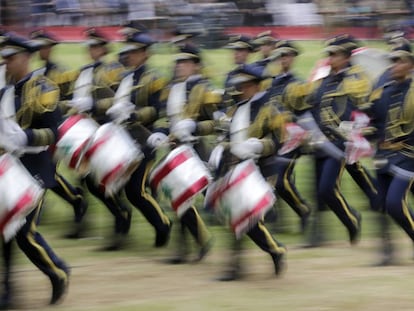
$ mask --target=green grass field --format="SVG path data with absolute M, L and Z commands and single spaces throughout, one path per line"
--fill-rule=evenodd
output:
M 69 229 L 73 215 L 71 208 L 53 193 L 48 192 L 39 229 L 54 248 L 73 267 L 70 290 L 67 299 L 55 309 L 62 310 L 96 311 L 175 310 L 185 311 L 202 310 L 304 310 L 312 311 L 333 310 L 411 310 L 414 302 L 411 255 L 412 245 L 401 231 L 394 227 L 393 232 L 403 265 L 384 268 L 372 268 L 367 266 L 377 259 L 377 228 L 365 197 L 346 173 L 342 181 L 342 189 L 350 204 L 362 212 L 363 216 L 362 242 L 358 247 L 352 248 L 347 244 L 347 235 L 344 228 L 330 211 L 325 212 L 325 226 L 330 242 L 326 247 L 315 249 L 300 249 L 305 238 L 298 233 L 299 225 L 298 218 L 286 204 L 280 201 L 276 205 L 282 219 L 276 224 L 268 224 L 278 239 L 285 243 L 289 249 L 288 261 L 289 269 L 283 279 L 276 280 L 272 277 L 270 260 L 248 240 L 245 260 L 248 272 L 247 278 L 239 282 L 222 284 L 212 280 L 223 270 L 228 258 L 228 231 L 216 223 L 214 216 L 201 211 L 215 237 L 215 244 L 211 254 L 202 264 L 173 267 L 159 263 L 160 258 L 166 257 L 174 251 L 174 238 L 179 225 L 174 226 L 173 238 L 167 249 L 153 249 L 154 231 L 138 211 L 134 210 L 128 248 L 119 252 L 108 253 L 96 251 L 112 233 L 113 221 L 110 212 L 88 193 L 90 206 L 86 219 L 89 226 L 88 238 L 79 240 L 66 240 L 60 237 Z M 44 310 L 50 291 L 48 282 L 42 275 L 20 252 L 16 252 L 17 260 L 15 278 L 20 290 L 20 310 Z M 229 50 L 205 50 L 202 55 L 215 86 L 220 87 L 226 72 L 231 69 L 231 55 Z M 316 60 L 321 57 L 322 43 L 317 41 L 302 41 L 297 43 L 303 53 L 297 59 L 296 70 L 301 77 L 306 78 Z M 55 60 L 74 70 L 88 62 L 83 46 L 78 44 L 62 44 L 56 47 Z M 296 166 L 295 175 L 297 185 L 303 195 L 312 203 L 314 186 L 311 157 L 302 157 Z M 172 56 L 166 47 L 159 47 L 159 54 L 156 50 L 149 62 L 161 72 L 167 75 L 172 65 Z M 61 166 L 60 170 L 73 184 L 78 182 L 77 175 Z M 162 204 L 171 218 L 176 218 L 164 200 Z M 368 46 L 386 48 L 381 42 L 368 42 Z M 371 169 L 371 163 L 367 160 L 365 164 Z M 111 58 L 116 56 L 115 46 Z M 38 64 L 35 59 L 33 68 Z

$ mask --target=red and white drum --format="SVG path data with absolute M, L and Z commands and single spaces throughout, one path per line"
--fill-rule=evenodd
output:
M 89 117 L 82 114 L 78 114 L 69 117 L 58 127 L 58 138 L 53 151 L 54 157 L 58 160 L 62 160 L 67 164 L 69 168 L 76 169 L 83 172 L 84 168 L 82 164 L 82 158 L 84 149 L 87 144 L 99 127 L 99 124 Z
M 25 222 L 25 218 L 39 203 L 42 198 L 44 191 L 40 184 L 27 170 L 23 165 L 18 158 L 6 153 L 0 157 L 0 231 L 4 239 L 7 241 L 14 237 L 14 236 Z
M 82 160 L 87 166 L 97 185 L 104 188 L 107 195 L 116 193 L 127 183 L 131 176 L 142 160 L 144 156 L 139 146 L 124 128 L 112 122 L 100 126 L 91 139 L 85 149 Z
M 193 198 L 207 187 L 212 179 L 209 171 L 192 147 L 188 145 L 181 145 L 173 150 L 155 167 L 151 173 L 149 181 L 153 189 L 161 189 L 166 196 L 172 201 L 172 207 L 179 217 L 190 207 L 193 202 Z
M 273 189 L 266 181 L 260 172 L 253 160 L 247 160 L 240 163 L 236 166 L 223 177 L 211 185 L 207 190 L 205 201 L 205 206 L 209 208 L 213 207 L 216 209 L 220 207 L 224 210 L 224 214 L 229 216 L 230 225 L 237 238 L 239 238 L 260 220 L 273 205 L 276 200 Z

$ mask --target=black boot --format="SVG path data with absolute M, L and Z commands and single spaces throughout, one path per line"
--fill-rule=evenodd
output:
M 286 265 L 285 256 L 286 256 L 285 253 L 279 253 L 277 254 L 271 254 L 271 256 L 273 261 L 275 274 L 276 276 L 280 276 L 285 272 L 287 267 Z
M 322 246 L 326 239 L 325 237 L 323 219 L 322 220 L 323 212 L 321 211 L 315 210 L 312 217 L 310 217 L 310 220 L 308 225 L 309 229 L 305 246 L 309 248 Z
M 237 280 L 242 278 L 241 261 L 242 242 L 241 239 L 238 239 L 234 238 L 234 240 L 232 256 L 229 267 L 221 276 L 216 279 L 219 281 L 225 281 L 223 282 Z
M 180 229 L 178 234 L 177 243 L 177 253 L 171 257 L 166 259 L 165 262 L 169 264 L 182 264 L 187 262 L 188 260 L 189 249 L 188 245 L 187 234 L 185 225 L 181 222 L 180 223 Z
M 391 234 L 390 229 L 390 220 L 387 214 L 381 212 L 377 214 L 380 231 L 381 244 L 380 245 L 380 260 L 373 266 L 387 266 L 395 264 L 394 252 L 394 248 L 392 242 Z
M 67 291 L 69 282 L 68 281 L 68 276 L 67 276 L 63 278 L 53 278 L 51 279 L 52 287 L 52 296 L 50 302 L 51 306 L 59 303 L 63 300 L 63 298 Z

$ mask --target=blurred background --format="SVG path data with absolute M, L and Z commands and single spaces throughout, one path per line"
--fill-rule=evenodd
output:
M 328 34 L 336 29 L 346 27 L 354 29 L 361 27 L 366 30 L 357 32 L 365 37 L 374 39 L 381 36 L 385 28 L 394 27 L 402 27 L 410 34 L 413 27 L 414 0 L 347 0 L 343 1 L 331 0 L 237 0 L 231 1 L 209 0 L 2 0 L 0 7 L 0 24 L 6 27 L 22 28 L 67 26 L 117 26 L 130 22 L 141 24 L 161 38 L 170 36 L 172 31 L 178 29 L 189 29 L 203 33 L 199 40 L 206 48 L 220 46 L 227 33 L 236 31 L 243 27 L 274 27 L 278 34 L 296 39 L 307 34 L 317 38 Z M 77 38 L 67 37 L 68 40 Z

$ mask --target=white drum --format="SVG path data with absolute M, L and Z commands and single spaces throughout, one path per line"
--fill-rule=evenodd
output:
M 219 208 L 223 209 L 225 215 L 229 216 L 230 225 L 237 238 L 239 238 L 260 220 L 274 204 L 276 200 L 273 189 L 266 181 L 260 172 L 254 161 L 250 159 L 240 163 L 227 173 L 225 176 L 214 183 L 207 189 L 205 200 L 205 206 L 208 208 Z
M 110 195 L 116 193 L 127 183 L 131 176 L 142 160 L 144 156 L 139 146 L 124 128 L 114 123 L 106 123 L 97 130 L 85 148 L 84 154 L 82 160 L 88 168 L 98 186 L 104 187 L 106 195 Z
M 171 200 L 172 207 L 179 217 L 190 207 L 193 202 L 193 198 L 207 187 L 212 179 L 209 171 L 192 147 L 188 145 L 181 145 L 173 150 L 155 167 L 151 173 L 149 181 L 153 189 L 162 190 L 165 195 Z
M 7 241 L 11 239 L 25 222 L 25 218 L 40 202 L 44 193 L 44 190 L 39 183 L 27 170 L 23 165 L 18 158 L 6 153 L 0 157 L 0 231 L 4 239 Z
M 99 127 L 99 124 L 89 117 L 82 114 L 78 114 L 69 117 L 58 127 L 58 138 L 53 151 L 54 158 L 58 160 L 62 160 L 67 164 L 69 168 L 76 169 L 83 173 L 84 173 L 85 168 L 82 162 L 82 158 L 85 147 Z

